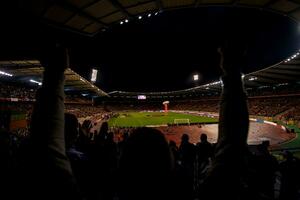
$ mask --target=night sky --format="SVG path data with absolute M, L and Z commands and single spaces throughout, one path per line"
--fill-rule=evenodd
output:
M 206 83 L 213 80 L 217 80 L 220 74 L 218 66 L 219 60 L 217 49 L 225 41 L 244 43 L 247 47 L 247 54 L 243 71 L 247 72 L 266 67 L 281 61 L 295 52 L 299 47 L 299 29 L 296 23 L 286 17 L 275 14 L 254 9 L 211 7 L 203 8 L 178 10 L 163 12 L 150 18 L 144 16 L 142 20 L 135 19 L 124 25 L 115 25 L 105 32 L 101 32 L 93 38 L 48 26 L 33 18 L 23 16 L 19 18 L 17 14 L 2 12 L 1 16 L 0 60 L 13 59 L 34 59 L 41 49 L 57 41 L 61 42 L 70 49 L 71 66 L 77 72 L 88 79 L 92 68 L 97 68 L 99 73 L 97 85 L 106 92 L 117 90 L 130 91 L 165 91 L 183 89 Z M 195 72 L 201 76 L 198 83 L 192 82 L 192 76 Z

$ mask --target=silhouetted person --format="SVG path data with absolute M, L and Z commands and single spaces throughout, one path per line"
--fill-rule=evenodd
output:
M 247 169 L 245 157 L 247 151 L 247 140 L 249 124 L 249 119 L 246 96 L 243 85 L 241 71 L 243 64 L 245 53 L 242 42 L 226 45 L 218 50 L 220 54 L 220 66 L 223 73 L 222 80 L 223 86 L 220 105 L 219 118 L 218 140 L 215 149 L 215 156 L 205 178 L 200 186 L 200 192 L 199 194 L 201 199 L 246 199 L 247 195 L 245 193 L 246 188 L 243 181 L 245 173 Z
M 144 199 L 148 200 L 159 199 L 169 199 L 170 192 L 168 188 L 170 185 L 168 182 L 170 177 L 172 162 L 168 144 L 163 134 L 158 130 L 147 128 L 138 128 L 129 137 L 124 147 L 120 162 L 120 171 L 119 192 L 120 200 L 129 200 Z
M 299 159 L 294 157 L 292 153 L 289 151 L 285 151 L 284 153 L 283 151 L 284 162 L 280 163 L 279 167 L 281 175 L 280 200 L 287 200 L 285 199 L 294 200 L 299 199 L 298 191 L 300 187 L 299 183 L 300 173 L 299 174 L 300 163 Z
M 100 129 L 97 136 L 95 138 L 95 143 L 97 143 L 99 145 L 104 145 L 104 142 L 107 137 L 108 133 L 108 123 L 106 122 L 102 122 Z
M 82 195 L 86 197 L 90 195 L 88 194 L 89 184 L 89 176 L 88 172 L 89 168 L 88 158 L 86 154 L 78 149 L 76 145 L 78 140 L 81 139 L 86 139 L 84 138 L 79 138 L 79 123 L 77 117 L 74 115 L 69 113 L 65 113 L 65 134 L 66 152 L 71 164 L 71 167 L 79 187 L 80 187 L 80 191 Z
M 112 132 L 108 132 L 105 140 L 103 148 L 103 152 L 102 157 L 103 155 L 102 162 L 103 167 L 102 165 L 103 170 L 102 181 L 103 185 L 102 186 L 102 190 L 103 190 L 101 195 L 100 198 L 104 200 L 112 200 L 116 194 L 115 195 L 116 185 L 116 180 L 117 160 L 117 145 L 114 141 L 114 135 Z
M 213 153 L 213 149 L 212 144 L 207 141 L 207 135 L 205 134 L 201 134 L 200 138 L 200 142 L 196 144 L 196 155 L 195 170 L 195 174 L 194 176 L 196 180 L 195 181 L 195 188 L 199 189 L 200 180 L 202 179 L 208 168 L 210 163 L 210 158 L 212 157 Z
M 189 142 L 189 136 L 187 134 L 183 134 L 181 138 L 181 143 L 179 147 L 179 153 L 180 159 L 182 163 L 182 165 L 188 167 L 192 167 L 194 163 L 196 152 L 195 145 Z
M 194 167 L 196 155 L 196 149 L 195 145 L 189 142 L 189 137 L 187 134 L 183 134 L 181 139 L 181 143 L 179 147 L 179 159 L 181 163 L 181 165 L 179 171 L 179 178 L 181 183 L 182 198 L 188 199 L 192 199 L 194 196 L 194 175 L 195 175 L 194 171 Z
M 197 152 L 197 156 L 199 167 L 203 168 L 200 166 L 203 165 L 207 165 L 209 162 L 209 158 L 212 157 L 213 152 L 213 148 L 211 143 L 209 143 L 207 139 L 207 135 L 203 133 L 200 137 L 200 142 L 196 144 Z
M 278 169 L 278 163 L 276 159 L 273 155 L 271 155 L 268 149 L 269 145 L 269 141 L 266 141 L 262 142 L 258 147 L 258 153 L 255 157 L 256 165 L 255 172 L 255 176 L 256 178 L 254 183 L 253 183 L 256 188 L 257 193 L 258 191 L 258 196 L 263 197 L 267 197 L 271 199 L 275 198 L 274 197 L 274 189 L 276 174 L 275 174 Z
M 94 143 L 90 145 L 89 152 L 89 156 L 91 164 L 89 170 L 91 174 L 91 185 L 90 190 L 92 191 L 91 198 L 94 199 L 101 199 L 105 200 L 107 199 L 111 199 L 113 193 L 111 189 L 112 181 L 108 179 L 111 178 L 114 168 L 110 169 L 113 165 L 115 157 L 116 151 L 114 148 L 115 145 L 112 139 L 108 135 L 108 122 L 103 122 L 100 127 L 98 134 L 94 138 Z
M 24 177 L 21 178 L 22 183 L 20 189 L 21 197 L 25 199 L 81 199 L 77 184 L 72 171 L 71 166 L 66 154 L 64 131 L 64 71 L 66 67 L 64 53 L 62 48 L 57 46 L 52 49 L 50 48 L 46 57 L 45 57 L 40 61 L 45 68 L 42 88 L 37 92 L 36 101 L 32 115 L 31 128 L 30 148 L 26 158 L 24 156 L 24 161 L 22 164 L 22 170 Z

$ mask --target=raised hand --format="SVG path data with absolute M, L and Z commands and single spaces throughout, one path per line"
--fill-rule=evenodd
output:
M 69 67 L 69 61 L 68 50 L 62 45 L 58 43 L 55 43 L 54 45 L 48 46 L 44 49 L 42 51 L 39 59 L 43 67 L 48 71 L 63 71 L 67 68 Z

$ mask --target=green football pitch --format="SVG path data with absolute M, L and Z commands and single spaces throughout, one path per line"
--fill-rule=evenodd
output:
M 115 117 L 112 117 L 108 122 L 109 126 L 112 127 L 137 127 L 152 126 L 156 126 L 170 124 L 174 124 L 174 120 L 177 119 L 178 124 L 183 123 L 187 123 L 187 119 L 189 119 L 189 123 L 212 123 L 217 122 L 217 119 L 212 118 L 208 117 L 191 115 L 191 114 L 176 113 L 170 112 L 166 114 L 161 112 L 126 112 L 122 113 L 119 113 L 119 115 Z

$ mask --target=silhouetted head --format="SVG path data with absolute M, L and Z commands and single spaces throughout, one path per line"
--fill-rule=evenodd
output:
M 202 133 L 200 137 L 201 142 L 206 142 L 207 140 L 207 135 L 203 133 Z
M 107 122 L 103 122 L 101 125 L 101 127 L 99 131 L 99 135 L 106 135 L 108 132 L 108 123 Z
M 83 127 L 81 128 L 85 130 L 85 134 L 88 134 L 90 131 L 92 127 L 92 123 L 91 120 L 84 120 L 81 127 Z
M 261 153 L 268 154 L 269 152 L 268 147 L 269 149 L 270 143 L 269 141 L 263 141 L 258 147 L 258 149 Z
M 187 134 L 183 134 L 181 138 L 181 143 L 188 143 L 189 141 L 189 136 Z
M 262 142 L 262 146 L 265 148 L 268 148 L 270 145 L 270 141 L 268 140 L 266 140 Z
M 67 148 L 71 146 L 75 143 L 79 133 L 78 129 L 79 127 L 79 125 L 77 117 L 74 115 L 69 113 L 65 113 L 65 141 Z
M 177 146 L 175 142 L 176 141 L 170 140 L 169 142 L 169 146 L 172 147 L 176 147 Z
M 283 156 L 286 160 L 290 160 L 293 159 L 293 153 L 289 151 L 285 150 L 287 151 L 283 151 Z
M 159 131 L 155 129 L 145 128 L 138 128 L 131 134 L 126 143 L 120 160 L 121 194 L 121 199 L 150 199 L 159 199 L 159 196 L 165 192 L 166 182 L 171 171 L 172 161 L 168 144 L 163 134 Z

